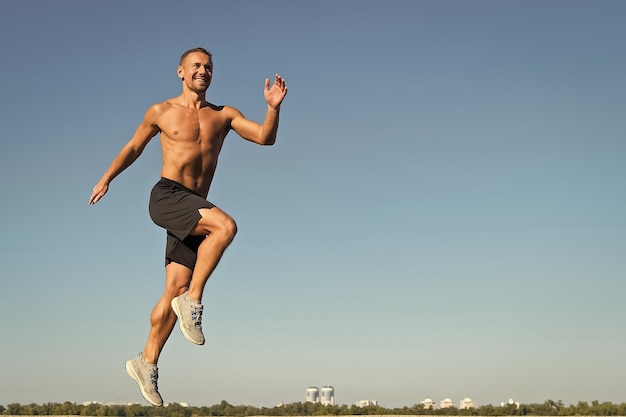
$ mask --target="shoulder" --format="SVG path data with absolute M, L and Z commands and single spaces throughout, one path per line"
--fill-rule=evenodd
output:
M 239 118 L 243 116 L 241 112 L 237 109 L 231 106 L 223 105 L 217 105 L 207 102 L 205 106 L 212 118 L 213 117 L 218 117 L 219 119 L 226 120 L 230 122 L 235 119 Z
M 156 103 L 150 106 L 147 111 L 146 113 L 155 114 L 153 115 L 158 115 L 162 114 L 171 109 L 175 106 L 175 103 L 171 100 L 173 99 L 169 99 L 162 102 Z
M 241 117 L 243 117 L 243 114 L 237 109 L 234 107 L 225 105 L 223 106 L 219 106 L 219 107 L 226 117 L 231 120 Z
M 150 106 L 147 110 L 144 117 L 144 121 L 150 124 L 157 124 L 158 120 L 166 113 L 173 108 L 174 108 L 174 104 L 169 100 L 167 100 L 162 102 L 156 103 Z

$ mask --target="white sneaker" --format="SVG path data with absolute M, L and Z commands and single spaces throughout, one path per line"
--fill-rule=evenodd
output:
M 187 291 L 183 294 L 174 298 L 171 302 L 172 307 L 179 320 L 179 326 L 182 333 L 186 339 L 195 344 L 199 345 L 203 345 L 205 342 L 201 324 L 203 308 L 202 304 L 196 303 L 187 299 Z
M 162 398 L 158 391 L 157 381 L 158 377 L 158 367 L 153 364 L 148 364 L 143 360 L 141 352 L 138 357 L 126 362 L 126 370 L 129 375 L 139 386 L 141 393 L 146 400 L 153 405 L 158 406 L 162 406 L 163 402 Z

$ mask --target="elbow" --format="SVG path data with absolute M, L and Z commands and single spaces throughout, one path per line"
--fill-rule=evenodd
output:
M 263 146 L 270 146 L 275 144 L 276 140 L 276 136 L 275 134 L 271 134 L 266 136 L 262 134 L 257 143 Z
M 254 134 L 247 138 L 249 140 L 263 146 L 270 146 L 275 144 L 277 136 L 277 129 L 265 129 L 262 127 Z
M 142 153 L 145 147 L 145 144 L 139 144 L 131 142 L 129 142 L 126 147 L 127 152 L 132 158 L 137 159 Z

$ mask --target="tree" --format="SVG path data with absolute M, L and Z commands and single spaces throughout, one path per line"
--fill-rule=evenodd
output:
M 21 404 L 17 403 L 12 403 L 7 405 L 7 414 L 10 415 L 17 415 L 21 414 L 21 410 L 22 408 Z

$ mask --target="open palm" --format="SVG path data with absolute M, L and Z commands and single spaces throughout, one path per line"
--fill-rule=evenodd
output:
M 273 84 L 270 89 L 270 80 L 268 79 L 265 80 L 265 88 L 264 93 L 265 99 L 269 106 L 274 108 L 278 108 L 284 99 L 286 95 L 288 90 L 284 79 L 280 75 L 276 74 Z

